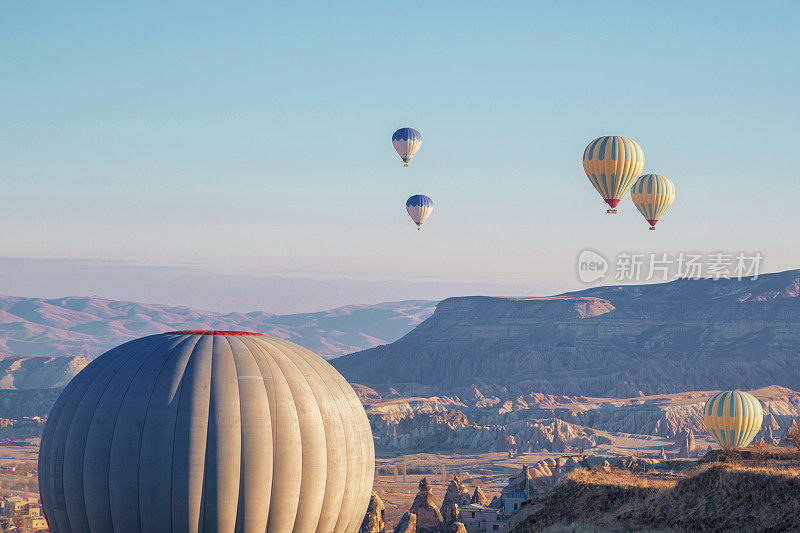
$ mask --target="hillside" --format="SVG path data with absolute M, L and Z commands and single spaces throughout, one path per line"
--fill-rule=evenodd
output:
M 636 475 L 624 470 L 611 469 L 579 470 L 569 475 L 568 479 L 548 492 L 538 495 L 522 508 L 511 524 L 512 533 L 571 531 L 796 531 L 800 526 L 797 510 L 800 505 L 800 470 L 785 466 L 766 468 L 744 465 L 711 464 L 679 477 Z
M 337 357 L 351 352 L 384 344 L 401 337 L 433 312 L 434 302 L 410 301 L 363 305 L 353 305 L 322 312 L 287 315 L 273 315 L 264 312 L 234 313 L 225 314 L 180 307 L 111 300 L 93 297 L 73 297 L 50 299 L 0 296 L 0 352 L 16 356 L 79 356 L 91 359 L 114 346 L 141 336 L 178 329 L 248 330 L 278 337 L 298 343 L 327 358 Z
M 393 387 L 408 394 L 466 394 L 476 385 L 481 392 L 510 398 L 531 392 L 618 397 L 697 390 L 732 388 L 757 388 L 776 384 L 800 390 L 800 271 L 794 270 L 741 280 L 681 280 L 660 284 L 595 288 L 551 297 L 521 298 L 481 297 L 449 298 L 439 303 L 434 314 L 399 341 L 337 359 L 334 364 L 348 379 L 378 389 Z
M 64 386 L 88 364 L 89 360 L 80 356 L 50 357 L 25 357 L 0 354 L 0 390 L 20 390 L 37 389 L 60 388 Z

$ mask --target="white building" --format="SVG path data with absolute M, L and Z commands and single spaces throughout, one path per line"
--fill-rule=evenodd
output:
M 487 533 L 495 531 L 501 531 L 501 523 L 498 519 L 499 515 L 499 509 L 494 508 L 474 503 L 462 506 L 458 506 L 458 520 L 462 522 L 469 533 Z

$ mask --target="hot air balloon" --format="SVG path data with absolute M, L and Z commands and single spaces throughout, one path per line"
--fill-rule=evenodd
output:
M 617 213 L 615 207 L 630 188 L 643 169 L 644 163 L 643 151 L 636 142 L 628 138 L 619 136 L 605 136 L 593 140 L 586 148 L 583 157 L 583 166 L 587 177 L 609 206 L 607 213 Z
M 412 219 L 417 225 L 419 230 L 421 230 L 421 226 L 431 214 L 433 210 L 433 203 L 432 199 L 424 195 L 418 194 L 409 198 L 406 203 L 406 209 Z
M 761 404 L 753 395 L 736 390 L 717 393 L 707 400 L 704 406 L 704 423 L 713 437 L 723 449 L 737 449 L 745 447 L 750 443 L 760 429 L 763 421 L 763 412 Z
M 395 149 L 405 163 L 404 166 L 407 167 L 409 162 L 421 146 L 422 142 L 421 134 L 416 129 L 406 127 L 396 130 L 392 137 L 392 143 Z
M 156 532 L 175 531 L 208 532 L 278 532 L 305 531 L 356 533 L 369 502 L 373 481 L 374 453 L 369 422 L 353 389 L 331 365 L 307 349 L 287 341 L 253 333 L 214 331 L 178 331 L 144 337 L 118 346 L 95 359 L 69 383 L 58 398 L 45 425 L 39 455 L 39 484 L 42 503 L 51 532 Z
M 664 176 L 656 174 L 647 174 L 640 177 L 631 189 L 631 196 L 634 203 L 638 209 L 650 225 L 650 230 L 655 230 L 655 225 L 673 202 L 676 194 L 676 189 L 672 181 L 668 178 Z

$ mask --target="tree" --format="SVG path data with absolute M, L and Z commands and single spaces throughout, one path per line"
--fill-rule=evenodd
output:
M 748 448 L 751 454 L 751 458 L 758 463 L 764 461 L 766 467 L 767 459 L 767 448 L 766 443 L 763 438 L 754 441 Z
M 793 446 L 800 452 L 800 427 L 794 422 L 786 431 L 783 438 L 786 442 Z

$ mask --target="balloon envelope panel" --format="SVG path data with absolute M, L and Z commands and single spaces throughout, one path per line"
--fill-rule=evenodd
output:
M 628 191 L 636 179 L 640 175 L 644 165 L 644 156 L 641 148 L 634 140 L 621 136 L 605 136 L 593 140 L 586 148 L 583 157 L 583 166 L 588 179 L 600 194 L 612 207 L 617 206 L 613 200 L 619 201 Z
M 39 481 L 43 507 L 52 532 L 105 531 L 238 531 L 281 532 L 297 531 L 356 532 L 366 511 L 372 487 L 374 456 L 370 427 L 361 404 L 349 384 L 327 362 L 298 345 L 276 338 L 230 332 L 178 332 L 151 336 L 126 343 L 98 357 L 70 382 L 58 399 L 45 426 L 39 457 Z
M 753 396 L 745 392 L 734 390 L 717 393 L 707 400 L 704 406 L 704 422 L 715 440 L 723 449 L 737 449 L 745 447 L 750 443 L 760 429 L 763 421 L 763 411 L 760 402 Z

